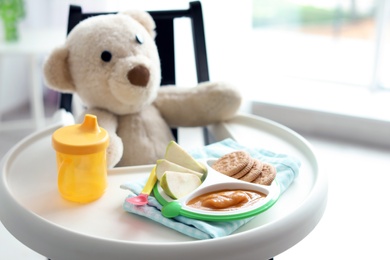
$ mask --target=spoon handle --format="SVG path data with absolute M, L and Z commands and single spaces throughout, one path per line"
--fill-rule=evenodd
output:
M 153 167 L 153 168 L 145 185 L 142 191 L 141 192 L 142 194 L 146 194 L 149 195 L 155 184 L 157 180 L 157 178 L 155 170 L 156 167 Z

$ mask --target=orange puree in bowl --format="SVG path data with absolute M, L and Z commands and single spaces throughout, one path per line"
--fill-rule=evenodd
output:
M 242 190 L 223 190 L 219 191 L 208 193 L 201 195 L 190 200 L 187 204 L 187 206 L 203 210 L 223 211 L 227 211 L 236 210 L 241 208 L 250 206 L 262 199 L 266 197 L 266 195 L 262 193 L 254 191 Z

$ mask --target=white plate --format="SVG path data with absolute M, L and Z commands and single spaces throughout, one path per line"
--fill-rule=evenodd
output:
M 255 184 L 239 180 L 225 175 L 214 170 L 211 166 L 217 159 L 207 159 L 198 161 L 207 167 L 206 177 L 202 184 L 195 190 L 182 198 L 175 200 L 169 197 L 164 191 L 158 181 L 154 189 L 154 194 L 162 206 L 163 204 L 162 212 L 163 216 L 171 218 L 180 215 L 190 218 L 208 221 L 226 221 L 242 219 L 252 217 L 261 213 L 267 210 L 275 204 L 280 194 L 280 188 L 276 181 L 273 182 L 271 186 Z M 258 192 L 265 195 L 265 197 L 249 207 L 245 207 L 234 210 L 221 211 L 213 210 L 206 210 L 196 209 L 187 205 L 190 200 L 196 197 L 207 193 L 216 192 L 223 190 L 242 190 Z
M 319 172 L 316 158 L 309 144 L 300 136 L 291 130 L 273 122 L 259 117 L 238 116 L 232 120 L 212 127 L 212 132 L 217 141 L 229 136 L 246 146 L 259 147 L 288 154 L 297 157 L 302 163 L 299 176 L 273 207 L 261 214 L 229 236 L 210 240 L 195 240 L 147 219 L 124 211 L 122 204 L 128 192 L 119 188 L 121 184 L 147 176 L 152 169 L 151 165 L 147 166 L 116 168 L 109 172 L 109 183 L 107 191 L 101 199 L 86 205 L 78 205 L 63 200 L 57 192 L 55 153 L 51 146 L 50 136 L 59 126 L 49 128 L 26 138 L 16 145 L 1 161 L 0 198 L 0 218 L 5 227 L 20 241 L 37 252 L 52 259 L 95 259 L 157 259 L 161 260 L 184 259 L 268 259 L 286 250 L 304 238 L 316 225 L 321 218 L 325 209 L 327 194 L 327 183 L 324 173 Z

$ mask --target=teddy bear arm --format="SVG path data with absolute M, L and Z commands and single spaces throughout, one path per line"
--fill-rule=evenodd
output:
M 192 88 L 164 87 L 159 90 L 159 94 L 155 102 L 156 107 L 159 109 L 161 114 L 170 126 L 203 126 L 232 118 L 237 112 L 241 103 L 241 95 L 234 87 L 224 83 L 218 82 L 206 82 Z
M 107 148 L 107 164 L 108 168 L 112 168 L 118 164 L 122 157 L 123 153 L 123 144 L 122 139 L 118 136 L 116 131 L 118 126 L 118 121 L 117 117 L 113 114 L 103 110 L 94 108 L 95 109 L 87 109 L 82 115 L 79 120 L 83 119 L 85 114 L 91 114 L 97 116 L 99 126 L 103 128 L 108 132 L 109 136 L 109 145 Z

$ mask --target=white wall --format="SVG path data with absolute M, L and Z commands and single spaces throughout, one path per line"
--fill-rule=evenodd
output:
M 27 102 L 28 98 L 28 91 L 27 87 L 28 81 L 28 73 L 26 61 L 25 57 L 20 55 L 9 55 L 5 56 L 1 56 L 0 62 L 0 112 L 7 111 L 15 108 L 23 103 Z
M 28 59 L 26 55 L 22 53 L 13 53 L 9 54 L 2 54 L 0 57 L 0 114 L 11 110 L 27 102 L 30 94 L 29 90 L 29 70 Z M 50 23 L 45 14 L 49 13 L 48 6 L 49 0 L 25 0 L 25 5 L 26 17 L 21 20 L 18 26 L 20 37 L 23 37 L 24 31 L 31 29 L 37 29 L 47 27 Z M 0 40 L 1 44 L 4 44 L 3 24 L 0 18 Z

